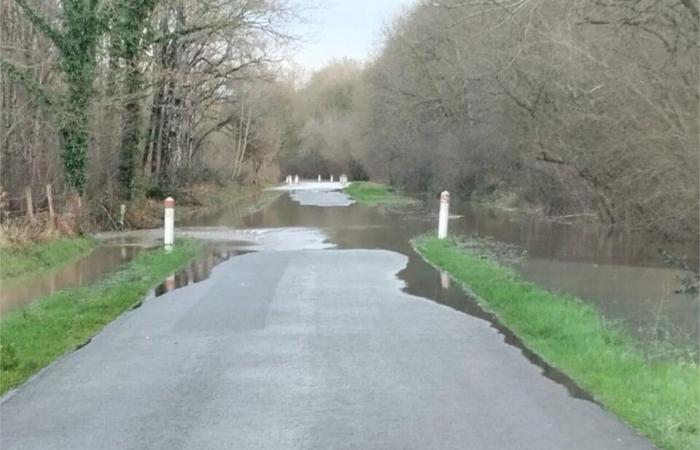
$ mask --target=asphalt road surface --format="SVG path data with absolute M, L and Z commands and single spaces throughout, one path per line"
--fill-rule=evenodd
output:
M 267 250 L 236 257 L 218 266 L 209 279 L 150 300 L 111 323 L 86 346 L 66 356 L 2 400 L 1 449 L 107 450 L 112 449 L 515 449 L 557 450 L 650 449 L 651 445 L 596 404 L 570 397 L 565 388 L 546 378 L 516 348 L 504 343 L 502 337 L 488 323 L 425 299 L 405 294 L 396 273 L 406 265 L 406 256 L 382 250 Z

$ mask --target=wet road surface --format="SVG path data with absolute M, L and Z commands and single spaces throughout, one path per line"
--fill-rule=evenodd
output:
M 250 243 L 262 243 L 257 252 L 234 257 L 218 265 L 206 280 L 146 301 L 141 307 L 123 315 L 81 349 L 66 356 L 3 400 L 1 437 L 2 449 L 125 449 L 336 448 L 611 449 L 644 449 L 653 447 L 594 403 L 571 397 L 564 387 L 542 376 L 540 368 L 530 363 L 516 347 L 510 346 L 488 322 L 403 291 L 404 284 L 396 275 L 407 267 L 407 257 L 393 251 L 325 249 L 316 229 L 277 230 L 259 232 Z

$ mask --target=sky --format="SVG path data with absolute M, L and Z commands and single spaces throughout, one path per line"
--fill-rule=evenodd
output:
M 347 57 L 366 62 L 380 45 L 383 27 L 396 15 L 413 4 L 417 0 L 326 0 L 321 6 L 305 13 L 306 23 L 297 26 L 298 31 L 305 35 L 293 59 L 307 71 L 311 72 L 325 66 L 330 60 Z

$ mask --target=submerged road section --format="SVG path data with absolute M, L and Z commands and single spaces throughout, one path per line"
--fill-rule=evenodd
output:
M 383 250 L 267 250 L 235 257 L 219 265 L 207 280 L 152 299 L 108 325 L 90 344 L 63 358 L 3 400 L 0 438 L 2 449 L 324 449 L 328 448 L 399 449 L 651 449 L 648 443 L 595 404 L 568 396 L 566 389 L 541 375 L 539 368 L 526 360 L 518 349 L 504 343 L 501 335 L 484 321 L 402 291 L 403 284 L 395 275 L 407 264 L 406 256 Z

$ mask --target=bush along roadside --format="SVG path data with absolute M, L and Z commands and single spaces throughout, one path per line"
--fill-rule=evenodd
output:
M 416 200 L 408 197 L 388 186 L 381 184 L 370 182 L 353 182 L 343 191 L 360 204 L 371 206 L 382 206 L 390 208 L 399 208 L 420 203 Z
M 78 256 L 86 254 L 95 248 L 97 241 L 89 237 L 75 237 L 71 238 L 61 238 L 42 243 L 34 244 L 28 247 L 20 248 L 0 248 L 0 279 L 6 280 L 28 274 L 57 267 L 69 261 Z
M 605 321 L 595 308 L 571 296 L 555 294 L 521 279 L 514 271 L 458 247 L 453 239 L 440 240 L 431 236 L 419 236 L 412 241 L 415 250 L 434 266 L 446 271 L 482 304 L 484 308 L 496 314 L 500 321 L 516 333 L 526 345 L 550 364 L 562 370 L 591 394 L 606 408 L 638 430 L 655 444 L 669 450 L 683 450 L 700 447 L 700 374 L 698 364 L 692 361 L 676 358 L 648 360 L 633 340 L 619 327 Z
M 4 393 L 17 385 L 67 352 L 81 345 L 115 318 L 144 297 L 153 287 L 171 273 L 186 265 L 201 252 L 202 245 L 193 241 L 179 241 L 171 252 L 156 250 L 141 253 L 124 268 L 92 286 L 64 290 L 32 303 L 25 307 L 7 314 L 0 319 L 0 392 Z

